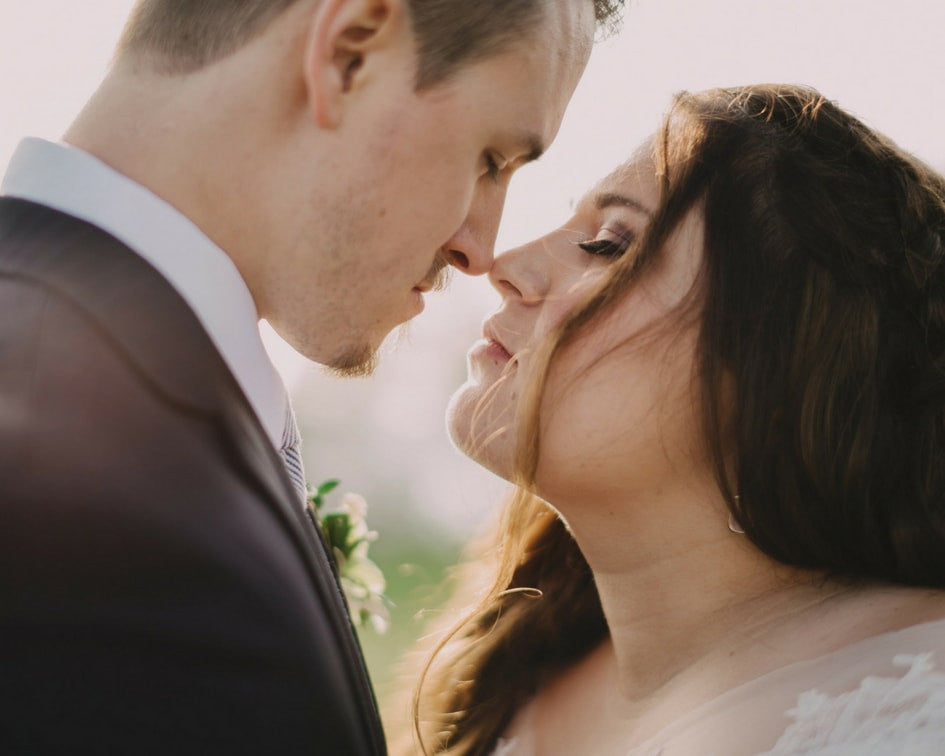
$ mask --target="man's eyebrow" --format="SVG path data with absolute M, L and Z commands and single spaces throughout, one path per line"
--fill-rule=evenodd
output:
M 596 196 L 594 200 L 594 204 L 597 209 L 602 210 L 614 206 L 620 206 L 634 209 L 649 217 L 653 215 L 652 211 L 638 201 L 626 196 L 617 193 L 609 192 L 604 192 Z

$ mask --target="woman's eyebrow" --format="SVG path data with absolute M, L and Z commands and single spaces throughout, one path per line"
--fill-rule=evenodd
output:
M 648 217 L 652 217 L 653 212 L 645 206 L 632 198 L 616 193 L 610 192 L 607 192 L 596 195 L 594 202 L 595 207 L 599 210 L 614 206 L 620 206 L 634 209 Z

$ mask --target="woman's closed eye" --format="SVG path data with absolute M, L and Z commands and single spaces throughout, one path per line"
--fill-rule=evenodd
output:
M 612 232 L 617 234 L 615 237 L 604 237 L 582 242 L 577 242 L 577 246 L 584 251 L 592 255 L 611 258 L 617 258 L 624 254 L 630 245 L 634 240 L 634 235 L 627 232 Z

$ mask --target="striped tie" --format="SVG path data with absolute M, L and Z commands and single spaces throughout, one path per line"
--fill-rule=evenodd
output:
M 293 411 L 287 398 L 286 407 L 286 416 L 280 452 L 283 458 L 287 471 L 299 498 L 301 505 L 305 506 L 306 496 L 305 476 L 301 458 L 300 447 L 301 440 Z

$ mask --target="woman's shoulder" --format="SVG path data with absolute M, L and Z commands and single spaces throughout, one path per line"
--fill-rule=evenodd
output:
M 775 756 L 803 753 L 812 756 L 819 754 L 896 753 L 925 754 L 939 753 L 945 738 L 945 669 L 938 653 L 897 653 L 889 659 L 878 657 L 875 662 L 891 667 L 886 674 L 864 676 L 856 687 L 840 693 L 830 694 L 815 687 L 799 693 L 794 706 L 784 714 L 791 721 L 768 754 Z M 940 645 L 945 621 L 939 621 L 920 629 L 940 636 L 928 639 Z
M 783 715 L 787 726 L 769 753 L 773 756 L 800 753 L 813 755 L 818 754 L 896 753 L 925 754 L 939 753 L 945 740 L 945 593 L 916 591 L 905 593 L 898 608 L 902 616 L 888 619 L 896 626 L 892 629 L 857 641 L 830 653 L 788 668 L 782 672 L 783 683 L 797 690 L 793 704 Z M 914 624 L 902 624 L 904 620 L 918 619 Z
M 861 605 L 852 604 L 846 619 L 859 627 L 851 631 L 851 641 L 775 669 L 733 689 L 681 719 L 658 736 L 660 752 L 667 754 L 720 752 L 785 756 L 792 754 L 843 756 L 865 753 L 939 754 L 945 739 L 945 592 L 890 589 L 862 595 Z M 696 743 L 720 744 L 724 749 L 690 750 Z
M 629 756 L 700 756 L 704 754 L 757 755 L 853 756 L 863 753 L 939 754 L 945 739 L 945 592 L 881 588 L 854 592 L 853 599 L 818 627 L 808 626 L 806 650 L 793 647 L 788 663 L 774 663 L 765 672 L 685 711 L 642 743 L 632 736 L 619 748 L 621 726 L 612 733 L 599 732 L 601 751 Z M 499 743 L 494 756 L 530 756 L 541 751 L 534 736 L 541 731 L 541 708 L 534 699 L 520 711 L 514 724 Z M 592 720 L 603 704 L 593 685 L 581 692 L 587 718 Z M 780 655 L 774 648 L 769 648 L 773 659 Z

